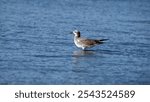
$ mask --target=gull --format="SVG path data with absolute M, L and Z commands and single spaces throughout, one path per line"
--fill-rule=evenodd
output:
M 81 49 L 86 50 L 86 48 L 90 48 L 100 44 L 103 44 L 104 41 L 109 39 L 98 39 L 100 40 L 96 39 L 89 39 L 81 37 L 80 31 L 76 30 L 73 31 L 74 37 L 74 41 L 75 45 L 79 48 L 83 48 Z

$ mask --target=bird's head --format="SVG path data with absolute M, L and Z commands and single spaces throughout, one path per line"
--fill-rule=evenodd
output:
M 74 30 L 73 33 L 76 37 L 80 37 L 80 31 L 76 30 Z

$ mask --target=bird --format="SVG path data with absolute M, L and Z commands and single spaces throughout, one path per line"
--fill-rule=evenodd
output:
M 89 39 L 81 37 L 81 35 L 80 31 L 76 30 L 75 29 L 72 33 L 74 34 L 74 41 L 75 45 L 79 48 L 82 48 L 82 50 L 87 50 L 85 49 L 90 48 L 100 44 L 101 44 L 105 43 L 103 42 L 109 39 L 98 39 L 100 40 L 96 39 Z

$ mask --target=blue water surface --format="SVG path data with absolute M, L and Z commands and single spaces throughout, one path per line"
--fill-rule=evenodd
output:
M 0 84 L 76 84 L 80 85 L 93 84 L 108 84 L 112 85 L 121 84 L 150 84 L 150 0 L 0 0 Z M 95 38 L 99 39 L 104 38 L 109 40 L 105 43 L 103 45 L 97 46 L 88 51 L 83 51 L 75 46 L 73 42 L 73 34 L 69 33 L 76 29 L 80 30 L 82 35 L 88 38 Z

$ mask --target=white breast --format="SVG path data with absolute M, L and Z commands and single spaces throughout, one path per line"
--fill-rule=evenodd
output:
M 81 43 L 79 43 L 78 38 L 74 37 L 74 42 L 77 47 L 82 48 L 83 47 Z

